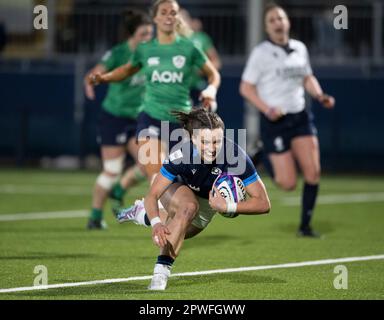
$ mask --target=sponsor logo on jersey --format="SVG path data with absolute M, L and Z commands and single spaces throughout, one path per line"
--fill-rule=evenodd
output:
M 188 184 L 188 185 L 190 188 L 191 189 L 197 192 L 201 191 L 200 190 L 200 187 L 196 187 L 191 185 L 192 184 Z
M 133 86 L 137 86 L 144 85 L 146 80 L 145 75 L 135 75 L 131 78 L 130 85 Z
M 197 170 L 195 169 L 193 169 L 191 170 L 193 175 L 195 174 Z
M 284 79 L 291 79 L 304 77 L 306 74 L 306 70 L 307 70 L 305 66 L 292 66 L 288 67 L 285 67 L 276 69 L 276 75 Z
M 171 153 L 169 157 L 170 161 L 173 161 L 182 157 L 183 155 L 181 151 L 182 150 L 176 150 L 175 152 Z
M 160 57 L 151 57 L 149 58 L 148 58 L 147 62 L 149 66 L 155 66 L 160 64 Z
M 164 71 L 160 73 L 156 70 L 154 70 L 152 74 L 151 81 L 151 82 L 168 83 L 182 83 L 183 81 L 183 74 L 182 72 L 178 72 Z
M 217 167 L 213 167 L 211 171 L 211 174 L 218 175 L 222 173 L 222 170 L 221 169 Z
M 178 56 L 174 56 L 172 60 L 175 67 L 179 69 L 183 67 L 184 66 L 186 61 L 186 57 L 181 55 L 176 55 Z

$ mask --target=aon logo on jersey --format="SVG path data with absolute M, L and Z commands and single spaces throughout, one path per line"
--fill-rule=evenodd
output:
M 154 70 L 152 74 L 151 81 L 151 82 L 168 83 L 182 83 L 183 81 L 183 72 L 178 72 L 164 71 L 160 73 L 156 70 Z

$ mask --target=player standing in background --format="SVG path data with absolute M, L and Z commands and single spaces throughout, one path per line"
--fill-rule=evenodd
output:
M 324 93 L 312 72 L 306 46 L 302 42 L 289 38 L 290 23 L 287 15 L 282 7 L 272 4 L 266 7 L 264 14 L 265 29 L 269 38 L 254 48 L 249 58 L 243 74 L 240 89 L 241 95 L 257 107 L 261 114 L 261 134 L 264 150 L 268 155 L 272 165 L 274 181 L 283 189 L 289 191 L 295 189 L 297 180 L 296 166 L 297 162 L 304 176 L 304 186 L 302 196 L 302 202 L 301 221 L 298 232 L 299 236 L 318 237 L 317 233 L 312 230 L 310 224 L 318 193 L 320 177 L 320 157 L 319 146 L 316 129 L 312 121 L 312 115 L 305 107 L 305 90 L 326 108 L 332 108 L 335 103 L 334 98 Z
M 136 121 L 144 92 L 145 76 L 141 73 L 121 81 L 110 85 L 106 96 L 103 101 L 99 119 L 99 126 L 98 141 L 101 146 L 101 153 L 103 165 L 103 170 L 97 178 L 93 193 L 92 208 L 87 227 L 91 229 L 103 229 L 106 225 L 103 219 L 103 207 L 113 185 L 123 172 L 125 158 L 127 150 L 136 162 L 138 149 L 135 136 L 137 122 Z M 91 101 L 95 99 L 94 88 L 88 82 L 89 75 L 95 73 L 103 74 L 126 63 L 139 43 L 150 40 L 153 32 L 153 28 L 149 17 L 140 11 L 127 10 L 123 16 L 124 27 L 127 33 L 127 40 L 117 45 L 107 52 L 102 59 L 86 76 L 84 82 L 86 95 Z M 139 166 L 135 166 L 129 169 L 130 183 L 144 176 Z
M 270 203 L 266 190 L 249 157 L 236 143 L 224 137 L 224 123 L 217 114 L 202 108 L 192 110 L 189 114 L 178 112 L 177 116 L 189 136 L 189 140 L 169 156 L 169 160 L 165 161 L 151 188 L 144 201 L 140 201 L 134 206 L 122 210 L 118 217 L 120 222 L 133 221 L 139 224 L 144 224 L 143 215 L 147 216 L 148 225 L 152 225 L 152 239 L 155 245 L 160 246 L 160 253 L 154 268 L 154 273 L 149 290 L 164 290 L 173 264 L 181 249 L 184 239 L 193 237 L 206 228 L 217 211 L 226 213 L 228 217 L 234 217 L 240 214 L 250 215 L 268 213 L 270 209 Z M 245 201 L 228 204 L 218 191 L 212 192 L 212 187 L 216 179 L 222 173 L 232 173 L 237 176 L 243 181 L 248 197 Z M 159 199 L 167 213 L 160 215 L 158 201 Z
M 190 94 L 190 85 L 194 68 L 198 66 L 208 78 L 208 87 L 201 92 L 203 100 L 203 105 L 208 108 L 216 101 L 216 93 L 220 83 L 220 76 L 218 72 L 207 58 L 191 41 L 180 35 L 185 26 L 179 15 L 179 6 L 176 0 L 157 0 L 153 6 L 152 11 L 153 20 L 156 26 L 157 37 L 151 41 L 139 45 L 128 63 L 108 73 L 102 75 L 97 73 L 92 74 L 89 79 L 89 83 L 96 85 L 100 83 L 118 82 L 132 75 L 142 69 L 147 79 L 144 99 L 141 112 L 138 117 L 137 136 L 140 150 L 146 150 L 145 158 L 151 160 L 145 164 L 145 172 L 151 183 L 160 170 L 162 162 L 165 156 L 166 145 L 172 146 L 176 141 L 170 140 L 170 135 L 174 129 L 181 128 L 176 118 L 172 115 L 172 111 L 183 111 L 187 112 L 191 109 Z M 162 120 L 169 124 L 168 138 L 161 135 L 161 124 Z M 144 162 L 139 155 L 139 163 Z

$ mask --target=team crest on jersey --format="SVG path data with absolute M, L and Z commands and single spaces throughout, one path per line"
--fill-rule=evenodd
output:
M 213 167 L 211 171 L 211 174 L 218 175 L 222 173 L 222 170 L 221 169 L 217 167 Z
M 155 66 L 160 64 L 160 57 L 151 57 L 149 58 L 148 58 L 147 62 L 149 66 Z
M 184 66 L 186 61 L 186 57 L 181 55 L 176 55 L 178 56 L 174 56 L 172 60 L 175 67 L 179 69 L 183 67 Z

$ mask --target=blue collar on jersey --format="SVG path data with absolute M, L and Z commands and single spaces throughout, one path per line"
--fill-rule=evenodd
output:
M 292 48 L 291 48 L 289 44 L 289 39 L 288 42 L 286 45 L 281 45 L 274 42 L 268 37 L 267 40 L 268 41 L 274 45 L 279 47 L 283 49 L 288 55 L 293 52 L 296 50 Z

